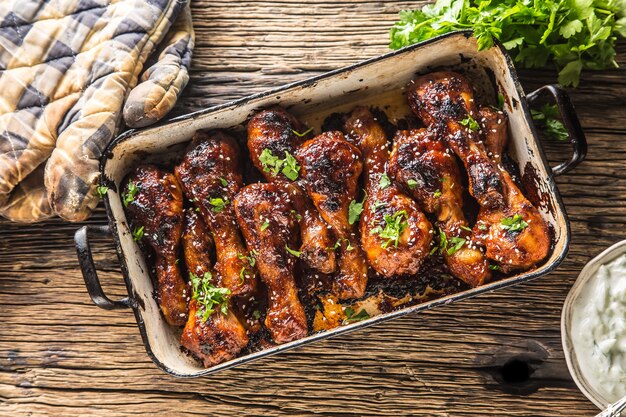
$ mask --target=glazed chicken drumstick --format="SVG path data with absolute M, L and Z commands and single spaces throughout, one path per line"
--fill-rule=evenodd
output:
M 480 126 L 474 117 L 479 118 L 479 113 L 474 102 L 473 92 L 468 82 L 462 75 L 451 72 L 435 72 L 415 79 L 409 87 L 408 97 L 411 108 L 427 125 L 437 133 L 438 139 L 444 140 L 463 162 L 469 175 L 470 193 L 477 200 L 481 207 L 479 218 L 474 230 L 477 241 L 484 242 L 487 257 L 496 260 L 504 272 L 531 267 L 545 258 L 549 252 L 550 242 L 548 229 L 537 209 L 526 199 L 505 170 L 495 161 L 489 158 L 488 152 L 482 142 L 499 144 L 494 135 L 487 140 L 479 134 Z M 493 133 L 490 128 L 486 133 Z
M 124 186 L 123 195 L 130 221 L 134 228 L 134 238 L 139 239 L 142 235 L 156 253 L 155 265 L 157 282 L 157 297 L 160 308 L 166 320 L 170 325 L 179 326 L 184 325 L 187 317 L 187 285 L 181 274 L 177 260 L 183 225 L 183 200 L 181 188 L 175 177 L 170 173 L 165 172 L 154 166 L 144 165 L 138 167 L 132 172 Z
M 217 276 L 211 267 L 212 263 L 210 256 L 214 249 L 209 233 L 200 215 L 189 207 L 185 213 L 185 225 L 182 240 L 185 262 L 191 278 L 191 297 L 189 303 L 189 317 L 181 335 L 181 345 L 202 362 L 206 368 L 234 358 L 248 343 L 248 337 L 244 327 L 232 310 L 232 305 L 227 293 L 217 281 Z M 214 301 L 222 302 L 214 305 Z
M 436 138 L 434 132 L 424 129 L 407 131 L 398 131 L 394 139 L 394 145 L 389 165 L 390 176 L 408 193 L 416 199 L 424 210 L 436 216 L 439 229 L 440 249 L 445 261 L 453 275 L 472 286 L 483 285 L 490 277 L 489 263 L 482 251 L 474 244 L 467 220 L 463 212 L 463 190 L 460 173 L 454 156 L 450 154 L 444 144 Z
M 306 139 L 308 135 L 305 130 L 305 126 L 296 118 L 281 108 L 266 109 L 252 117 L 248 124 L 248 146 L 252 161 L 258 170 L 262 172 L 268 182 L 289 185 L 288 189 L 295 209 L 299 216 L 301 239 L 302 243 L 300 249 L 303 261 L 312 268 L 325 274 L 329 274 L 335 271 L 336 267 L 335 253 L 332 247 L 334 243 L 329 229 L 308 197 L 296 183 L 299 176 L 299 166 L 290 163 L 298 148 Z
M 175 169 L 176 175 L 182 185 L 185 195 L 199 210 L 215 241 L 217 261 L 215 265 L 216 272 L 222 285 L 230 290 L 233 296 L 248 295 L 256 290 L 256 277 L 254 268 L 250 265 L 246 257 L 245 247 L 238 229 L 232 204 L 232 200 L 243 184 L 240 163 L 239 147 L 233 138 L 219 131 L 210 132 L 198 131 L 194 136 L 193 141 L 180 164 Z
M 268 307 L 265 324 L 275 343 L 284 343 L 304 337 L 308 334 L 306 316 L 298 295 L 294 274 L 294 270 L 297 259 L 295 250 L 297 242 L 298 224 L 289 195 L 284 188 L 276 184 L 264 184 L 259 183 L 245 186 L 234 200 L 234 204 L 238 222 L 250 251 L 255 254 L 260 275 L 268 290 Z
M 371 266 L 379 273 L 388 278 L 397 275 L 417 273 L 423 261 L 429 253 L 432 236 L 432 228 L 430 223 L 414 201 L 401 192 L 389 179 L 385 171 L 389 157 L 389 148 L 386 135 L 382 127 L 371 112 L 366 107 L 356 107 L 344 121 L 344 131 L 348 140 L 355 143 L 360 149 L 364 159 L 366 196 L 360 222 L 361 243 Z
M 306 142 L 298 149 L 296 157 L 300 165 L 306 190 L 324 220 L 332 227 L 339 242 L 339 270 L 335 279 L 333 291 L 339 299 L 359 298 L 364 295 L 368 278 L 366 260 L 357 238 L 354 225 L 349 222 L 349 204 L 356 199 L 359 177 L 362 171 L 361 155 L 359 149 L 345 140 L 342 132 L 334 131 L 324 133 Z

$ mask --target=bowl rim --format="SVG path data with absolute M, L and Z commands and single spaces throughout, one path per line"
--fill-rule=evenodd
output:
M 593 258 L 588 261 L 580 272 L 575 282 L 571 288 L 564 302 L 561 317 L 561 335 L 562 345 L 566 362 L 570 375 L 581 392 L 593 403 L 600 409 L 603 409 L 612 403 L 596 390 L 586 378 L 580 368 L 579 363 L 571 336 L 572 317 L 575 304 L 588 282 L 595 274 L 601 266 L 611 262 L 626 253 L 626 239 L 614 244 L 604 250 Z

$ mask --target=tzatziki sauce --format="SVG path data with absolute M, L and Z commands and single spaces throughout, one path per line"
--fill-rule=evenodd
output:
M 585 378 L 594 389 L 606 399 L 613 402 L 626 395 L 626 255 L 622 255 L 613 261 L 600 267 L 594 276 L 590 277 L 583 288 L 578 299 L 573 306 L 571 336 L 577 360 L 581 371 Z

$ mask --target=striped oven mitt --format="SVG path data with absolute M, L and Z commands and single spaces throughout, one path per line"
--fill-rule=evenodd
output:
M 160 119 L 173 107 L 181 91 L 187 83 L 194 38 L 190 12 L 187 0 L 4 0 L 0 4 L 0 214 L 9 219 L 22 222 L 35 222 L 56 215 L 70 221 L 79 221 L 87 218 L 98 202 L 96 194 L 99 158 L 107 145 L 124 123 L 131 127 L 143 127 Z M 140 78 L 144 65 L 152 54 L 153 59 Z

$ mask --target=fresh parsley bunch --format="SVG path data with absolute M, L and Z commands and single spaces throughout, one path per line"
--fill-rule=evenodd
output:
M 480 51 L 493 46 L 493 38 L 499 39 L 518 63 L 527 68 L 542 67 L 552 61 L 559 69 L 559 84 L 578 86 L 582 68 L 603 69 L 616 66 L 614 45 L 618 35 L 626 38 L 626 0 L 438 0 L 435 4 L 424 6 L 421 10 L 405 11 L 400 12 L 400 20 L 390 30 L 390 48 L 396 49 L 456 30 L 473 29 Z

